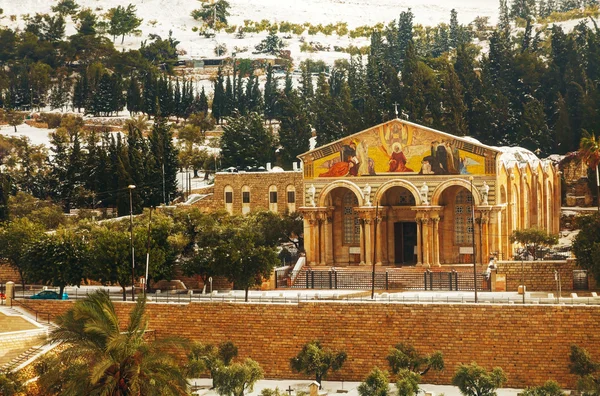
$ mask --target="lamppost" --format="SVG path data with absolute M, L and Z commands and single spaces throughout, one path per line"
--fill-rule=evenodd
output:
M 469 176 L 470 185 L 472 202 L 471 203 L 471 208 L 472 220 L 471 224 L 472 232 L 471 231 L 472 237 L 473 265 L 474 283 L 474 298 L 476 304 L 478 302 L 477 287 L 477 281 L 476 258 L 476 250 L 475 235 L 474 231 L 475 227 L 475 208 L 474 210 L 475 202 L 475 198 L 473 194 L 473 176 Z
M 131 261 L 132 265 L 131 269 L 132 277 L 132 301 L 135 301 L 135 275 L 134 271 L 135 267 L 134 248 L 133 243 L 133 217 L 132 194 L 132 190 L 137 187 L 134 185 L 128 185 L 130 202 L 130 241 Z

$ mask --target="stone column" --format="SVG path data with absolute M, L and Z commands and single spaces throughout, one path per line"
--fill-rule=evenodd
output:
M 306 262 L 310 264 L 314 262 L 314 256 L 313 245 L 312 240 L 314 232 L 313 231 L 313 223 L 308 214 L 305 214 L 304 221 L 303 219 L 304 227 L 305 246 Z
M 395 237 L 394 230 L 393 213 L 393 209 L 389 208 L 386 217 L 386 225 L 387 223 L 386 231 L 387 229 L 386 241 L 387 257 L 388 265 L 392 265 L 395 264 Z
M 6 287 L 5 291 L 6 299 L 6 305 L 11 307 L 12 299 L 14 299 L 15 293 L 15 283 L 11 281 L 7 282 L 6 283 Z
M 430 255 L 431 250 L 430 239 L 430 218 L 422 218 L 422 237 L 423 243 L 422 247 L 423 251 L 423 266 L 429 267 L 431 266 Z
M 320 213 L 318 218 L 319 230 L 319 262 L 321 266 L 326 266 L 326 257 L 325 259 L 326 251 L 326 230 L 325 232 L 326 224 L 326 213 Z
M 319 250 L 318 242 L 319 238 L 318 237 L 318 228 L 319 226 L 317 218 L 309 218 L 310 230 L 310 239 L 309 246 L 311 247 L 310 256 L 307 258 L 311 265 L 316 265 L 319 259 L 318 248 Z M 307 254 L 308 256 L 308 251 Z
M 358 265 L 365 265 L 365 234 L 366 236 L 365 229 L 365 225 L 364 220 L 363 218 L 359 218 L 360 228 L 360 264 Z
M 482 263 L 486 263 L 489 258 L 489 251 L 490 253 L 489 246 L 489 219 L 488 215 L 484 215 L 482 219 L 481 218 L 482 224 L 481 223 L 482 231 Z
M 365 236 L 365 264 L 369 266 L 372 265 L 373 253 L 371 225 L 373 220 L 370 218 L 364 218 Z
M 433 223 L 433 265 L 439 267 L 441 266 L 440 262 L 439 241 L 439 223 L 440 219 L 439 217 L 435 217 L 432 219 Z
M 333 237 L 332 233 L 333 229 L 332 225 L 333 223 L 333 211 L 329 211 L 325 214 L 324 231 L 324 248 L 323 253 L 325 264 L 334 264 L 333 245 Z
M 375 244 L 375 264 L 381 267 L 382 263 L 382 241 L 384 237 L 382 230 L 383 228 L 381 225 L 383 219 L 381 215 L 380 215 L 375 218 L 376 235 Z
M 417 217 L 416 219 L 417 229 L 417 262 L 416 266 L 419 267 L 423 265 L 423 261 L 422 248 L 423 247 L 422 240 L 422 225 L 421 218 Z

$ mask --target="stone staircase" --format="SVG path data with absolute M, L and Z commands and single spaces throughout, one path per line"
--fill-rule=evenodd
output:
M 36 322 L 34 316 L 19 307 L 0 306 L 0 372 L 16 371 L 29 364 L 43 354 L 55 346 L 49 345 L 45 345 L 45 341 L 50 330 L 54 325 L 41 324 Z

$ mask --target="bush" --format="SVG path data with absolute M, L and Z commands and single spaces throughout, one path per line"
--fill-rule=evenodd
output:
M 40 116 L 41 121 L 47 124 L 49 129 L 53 129 L 58 128 L 61 124 L 62 118 L 62 114 L 58 113 L 41 113 Z

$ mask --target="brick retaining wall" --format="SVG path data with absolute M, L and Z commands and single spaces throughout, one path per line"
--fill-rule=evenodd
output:
M 557 287 L 554 275 L 555 270 L 560 271 L 561 285 L 562 291 L 569 291 L 573 290 L 573 271 L 581 269 L 577 265 L 576 260 L 570 260 L 563 261 L 524 261 L 522 266 L 520 261 L 500 262 L 497 263 L 497 274 L 506 274 L 507 291 L 517 291 L 520 284 L 522 283 L 523 273 L 526 287 L 528 291 L 544 291 L 551 292 L 555 291 Z M 594 290 L 597 288 L 596 283 L 591 275 L 589 275 L 589 289 Z
M 0 283 L 5 283 L 9 281 L 12 281 L 16 283 L 20 284 L 21 280 L 17 271 L 13 268 L 7 264 L 1 263 L 0 264 Z
M 400 342 L 412 344 L 419 352 L 428 353 L 439 349 L 444 355 L 446 370 L 442 373 L 428 373 L 423 380 L 429 383 L 448 384 L 459 363 L 475 361 L 488 369 L 497 366 L 502 367 L 508 378 L 507 387 L 520 387 L 543 384 L 548 379 L 555 379 L 564 387 L 574 388 L 577 379 L 568 372 L 570 345 L 576 344 L 587 349 L 596 360 L 600 359 L 600 333 L 595 331 L 600 315 L 600 307 L 588 306 L 548 306 L 414 304 L 323 303 L 278 304 L 226 303 L 155 304 L 148 304 L 149 328 L 157 331 L 157 335 L 179 335 L 207 343 L 219 343 L 230 339 L 238 346 L 241 358 L 252 357 L 264 368 L 266 378 L 302 378 L 289 369 L 289 360 L 310 340 L 319 339 L 328 347 L 345 350 L 349 357 L 342 371 L 329 378 L 338 380 L 361 381 L 374 365 L 387 369 L 386 357 L 390 347 Z M 28 305 L 38 310 L 59 313 L 71 306 L 72 302 L 48 301 L 27 301 Z M 124 318 L 132 304 L 117 302 L 119 317 Z

